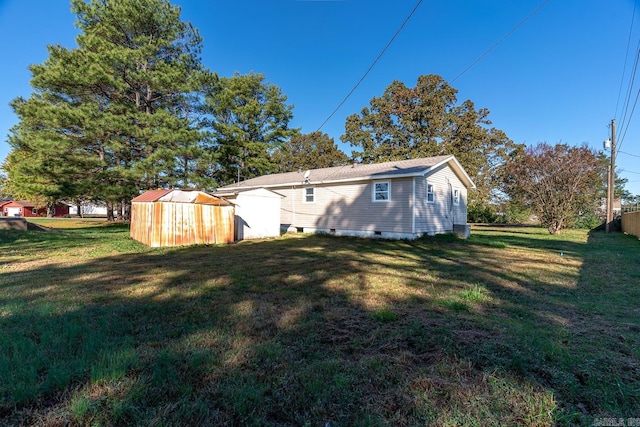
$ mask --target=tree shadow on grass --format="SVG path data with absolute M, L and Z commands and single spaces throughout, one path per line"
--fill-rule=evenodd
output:
M 217 247 L 204 246 L 164 250 L 150 250 L 68 264 L 57 262 L 28 271 L 6 271 L 0 280 L 0 326 L 5 336 L 0 354 L 0 419 L 7 423 L 55 424 L 60 422 L 120 424 L 307 425 L 413 425 L 422 423 L 541 424 L 583 422 L 591 415 L 629 408 L 638 401 L 629 384 L 626 400 L 617 400 L 608 408 L 594 397 L 594 368 L 590 368 L 589 342 L 600 335 L 587 327 L 590 307 L 575 302 L 582 297 L 580 271 L 586 244 L 569 241 L 540 242 L 536 236 L 504 234 L 505 247 L 492 247 L 492 237 L 466 241 L 427 239 L 411 242 L 308 236 Z M 540 252 L 518 268 L 519 251 L 533 248 Z M 569 255 L 561 257 L 554 251 L 561 245 Z M 612 372 L 611 380 L 628 379 Z M 627 361 L 637 362 L 637 353 Z

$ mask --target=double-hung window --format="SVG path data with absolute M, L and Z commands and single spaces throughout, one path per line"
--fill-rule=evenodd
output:
M 435 201 L 435 188 L 433 184 L 428 182 L 426 184 L 426 199 L 427 203 L 434 203 Z
M 303 189 L 303 202 L 306 203 L 314 203 L 315 201 L 315 187 L 307 187 Z
M 389 180 L 382 182 L 374 182 L 373 191 L 373 202 L 385 202 L 389 201 L 391 197 L 391 192 L 390 194 L 391 188 Z
M 455 206 L 459 206 L 460 202 L 460 190 L 456 188 L 454 188 L 453 191 L 453 205 Z

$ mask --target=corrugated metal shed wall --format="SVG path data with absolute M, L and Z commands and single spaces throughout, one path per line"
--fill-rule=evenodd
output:
M 234 241 L 234 206 L 207 205 L 190 203 L 162 202 L 132 202 L 130 235 L 134 239 L 152 247 L 163 247 L 184 245 L 230 243 Z

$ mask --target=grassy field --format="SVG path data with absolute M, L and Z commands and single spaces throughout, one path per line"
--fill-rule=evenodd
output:
M 56 231 L 0 231 L 0 425 L 240 425 L 244 426 L 587 425 L 609 418 L 640 417 L 640 241 L 629 236 L 570 230 L 556 237 L 539 228 L 476 228 L 468 241 L 445 236 L 406 242 L 301 235 L 223 246 L 149 249 L 129 239 L 127 226 L 91 222 L 40 222 Z

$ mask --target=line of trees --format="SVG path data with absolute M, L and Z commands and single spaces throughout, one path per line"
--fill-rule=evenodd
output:
M 476 109 L 472 101 L 457 102 L 457 91 L 438 75 L 420 75 L 414 88 L 396 80 L 357 114 L 348 116 L 342 141 L 354 148 L 351 158 L 338 149 L 333 139 L 320 131 L 304 134 L 289 126 L 294 111 L 279 87 L 268 82 L 264 75 L 255 73 L 222 77 L 206 68 L 201 61 L 202 38 L 194 27 L 180 20 L 180 9 L 165 0 L 71 0 L 80 33 L 74 50 L 56 45 L 48 46 L 49 57 L 44 63 L 31 66 L 33 94 L 28 98 L 16 98 L 11 105 L 20 122 L 11 129 L 8 141 L 12 149 L 3 166 L 8 178 L 3 181 L 2 191 L 52 207 L 61 200 L 78 202 L 89 199 L 106 202 L 110 213 L 116 208 L 119 219 L 128 219 L 129 201 L 143 190 L 166 187 L 212 189 L 225 184 L 270 173 L 343 165 L 353 161 L 367 163 L 448 154 L 456 156 L 476 183 L 477 191 L 470 193 L 469 212 L 489 211 L 501 194 L 524 208 L 547 215 L 531 202 L 538 177 L 531 170 L 535 158 L 539 165 L 554 165 L 550 173 L 561 171 L 557 163 L 550 162 L 550 156 L 561 154 L 566 161 L 579 152 L 590 159 L 598 154 L 584 149 L 542 147 L 530 150 L 510 140 L 503 131 L 491 126 L 488 109 Z M 568 223 L 552 217 L 550 231 L 554 232 Z M 565 177 L 572 176 L 575 165 L 569 160 Z M 583 192 L 579 200 L 594 198 L 592 192 Z M 584 203 L 567 202 L 574 209 L 584 208 Z M 601 188 L 591 177 L 584 181 Z

